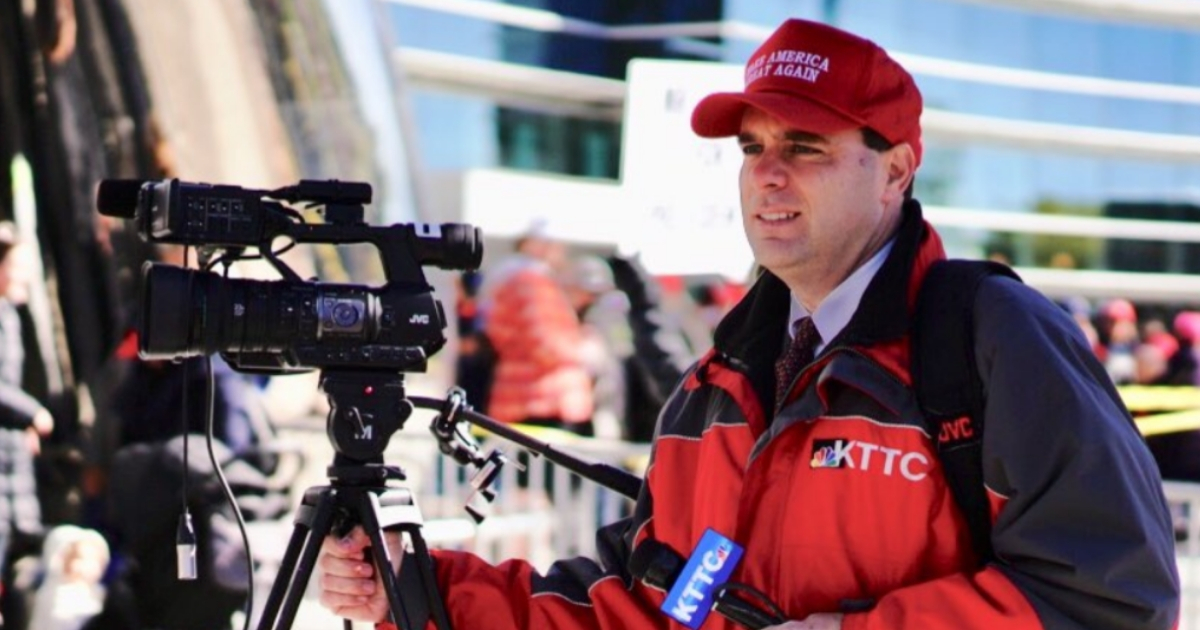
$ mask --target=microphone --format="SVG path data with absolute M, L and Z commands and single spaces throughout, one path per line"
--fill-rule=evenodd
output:
M 96 198 L 96 205 L 99 212 L 106 216 L 128 219 L 135 217 L 138 207 L 139 192 L 147 180 L 131 179 L 103 179 L 99 185 Z
M 685 559 L 668 545 L 653 539 L 645 539 L 634 549 L 629 562 L 629 570 L 633 577 L 652 587 L 669 592 L 660 610 L 677 621 L 694 630 L 714 611 L 749 630 L 756 630 L 785 623 L 785 614 L 764 594 L 748 585 L 726 582 L 742 556 L 742 548 L 709 528 L 697 545 L 690 559 Z M 874 599 L 844 599 L 839 602 L 841 612 L 865 612 L 874 607 Z M 742 596 L 743 592 L 762 605 L 757 605 Z
M 741 559 L 743 548 L 712 529 L 707 529 L 661 605 L 661 610 L 676 621 L 694 630 L 701 626 L 711 611 L 714 601 L 713 595 L 717 588 L 725 584 Z
M 737 593 L 738 589 L 726 582 L 742 555 L 742 548 L 709 528 L 698 544 L 690 560 L 684 558 L 667 545 L 652 539 L 643 540 L 632 553 L 629 565 L 631 574 L 648 585 L 669 592 L 660 610 L 691 629 L 699 628 L 712 610 L 749 630 L 757 630 L 786 621 L 781 615 L 768 613 L 744 600 Z

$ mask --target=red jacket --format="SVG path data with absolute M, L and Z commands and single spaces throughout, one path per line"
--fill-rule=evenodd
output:
M 1170 522 L 1154 464 L 1112 387 L 1070 318 L 1035 292 L 1006 278 L 985 280 L 977 301 L 975 357 L 988 390 L 983 461 L 994 510 L 993 545 L 998 559 L 980 569 L 909 385 L 909 316 L 919 282 L 931 262 L 943 256 L 941 243 L 911 202 L 889 258 L 870 285 L 849 325 L 799 377 L 781 410 L 774 412 L 771 364 L 783 343 L 789 295 L 782 282 L 767 273 L 718 328 L 714 350 L 694 367 L 662 411 L 651 464 L 633 518 L 600 531 L 597 558 L 559 562 L 543 577 L 519 560 L 493 567 L 466 553 L 435 552 L 438 579 L 455 628 L 676 628 L 658 608 L 665 595 L 630 575 L 630 552 L 650 537 L 687 556 L 706 528 L 713 528 L 746 548 L 734 579 L 767 593 L 792 619 L 838 610 L 843 600 L 871 598 L 878 602 L 869 612 L 846 614 L 844 630 L 1078 629 L 1171 628 L 1180 602 Z M 714 613 L 704 628 L 734 627 Z
M 591 377 L 584 364 L 580 347 L 583 341 L 581 324 L 565 293 L 543 264 L 530 260 L 524 267 L 504 270 L 504 276 L 489 293 L 489 307 L 486 315 L 485 331 L 497 354 L 488 409 L 489 415 L 500 421 L 514 423 L 532 419 L 558 419 L 570 424 L 589 421 L 593 412 L 593 394 Z

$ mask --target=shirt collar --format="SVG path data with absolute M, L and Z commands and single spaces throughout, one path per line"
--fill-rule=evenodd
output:
M 816 349 L 817 354 L 821 352 L 829 340 L 833 339 L 844 329 L 857 309 L 867 286 L 882 266 L 893 246 L 896 239 L 892 238 L 877 252 L 827 295 L 815 312 L 810 314 L 793 293 L 790 304 L 789 324 L 787 330 L 788 337 L 792 339 L 795 323 L 799 320 L 810 315 L 821 339 Z

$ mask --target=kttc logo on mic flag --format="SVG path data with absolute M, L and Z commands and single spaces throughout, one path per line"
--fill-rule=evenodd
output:
M 704 622 L 711 610 L 715 590 L 726 582 L 742 557 L 744 548 L 709 528 L 700 540 L 676 582 L 664 601 L 661 610 L 680 623 L 695 630 Z

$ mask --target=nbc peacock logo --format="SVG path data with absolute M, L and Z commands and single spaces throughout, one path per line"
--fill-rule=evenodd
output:
M 812 469 L 825 468 L 841 468 L 845 466 L 845 460 L 844 455 L 847 449 L 846 445 L 851 442 L 844 439 L 835 439 L 833 440 L 814 440 L 810 465 Z

